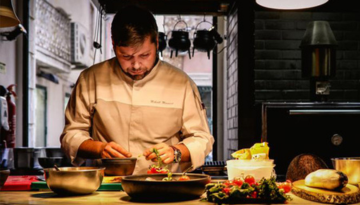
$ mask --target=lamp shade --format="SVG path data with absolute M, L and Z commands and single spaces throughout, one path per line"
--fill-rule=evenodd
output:
M 288 10 L 304 9 L 319 6 L 329 1 L 327 0 L 256 0 L 256 3 L 264 7 L 273 9 Z
M 21 23 L 20 22 L 14 11 L 11 0 L 0 0 L 0 28 L 7 27 L 11 27 L 16 26 Z

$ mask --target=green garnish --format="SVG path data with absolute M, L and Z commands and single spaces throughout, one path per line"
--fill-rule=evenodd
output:
M 163 181 L 172 181 L 172 173 L 170 172 L 169 171 L 167 175 L 169 175 L 161 180 Z
M 156 148 L 154 148 L 151 150 L 154 154 L 155 153 L 158 163 L 158 167 L 162 167 L 163 164 L 158 151 Z

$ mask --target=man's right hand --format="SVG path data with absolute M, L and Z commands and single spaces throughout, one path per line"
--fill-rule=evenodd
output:
M 118 144 L 114 142 L 109 142 L 111 143 L 107 143 L 101 154 L 101 158 L 127 158 L 132 156 L 132 154 L 128 152 L 128 151 L 123 148 Z

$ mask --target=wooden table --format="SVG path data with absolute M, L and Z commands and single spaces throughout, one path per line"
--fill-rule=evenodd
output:
M 78 196 L 60 197 L 51 191 L 0 191 L 0 204 L 65 204 L 81 204 L 85 205 L 90 204 L 129 204 L 133 205 L 142 204 L 150 205 L 169 204 L 178 205 L 176 204 L 187 205 L 212 205 L 215 203 L 202 202 L 198 199 L 187 201 L 176 202 L 156 203 L 149 203 L 132 201 L 128 195 L 124 192 L 116 191 L 99 191 L 89 195 L 82 196 Z M 303 199 L 298 197 L 291 194 L 293 200 L 288 203 L 290 205 L 292 204 L 297 205 L 301 204 L 312 205 L 320 205 L 322 204 Z

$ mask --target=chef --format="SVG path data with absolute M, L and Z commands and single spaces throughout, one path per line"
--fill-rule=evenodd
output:
M 214 141 L 213 137 L 210 133 L 207 121 L 205 108 L 202 102 L 196 85 L 184 71 L 158 59 L 158 29 L 154 16 L 148 10 L 135 6 L 128 6 L 119 10 L 114 17 L 111 27 L 112 43 L 116 57 L 92 66 L 81 73 L 73 90 L 65 112 L 65 126 L 60 138 L 62 148 L 74 165 L 81 165 L 85 159 L 108 158 L 120 158 L 139 157 L 133 174 L 145 174 L 151 164 L 155 164 L 156 158 L 153 148 L 157 149 L 162 160 L 172 172 L 179 172 L 193 165 L 193 169 L 204 164 L 205 157 L 211 152 Z

